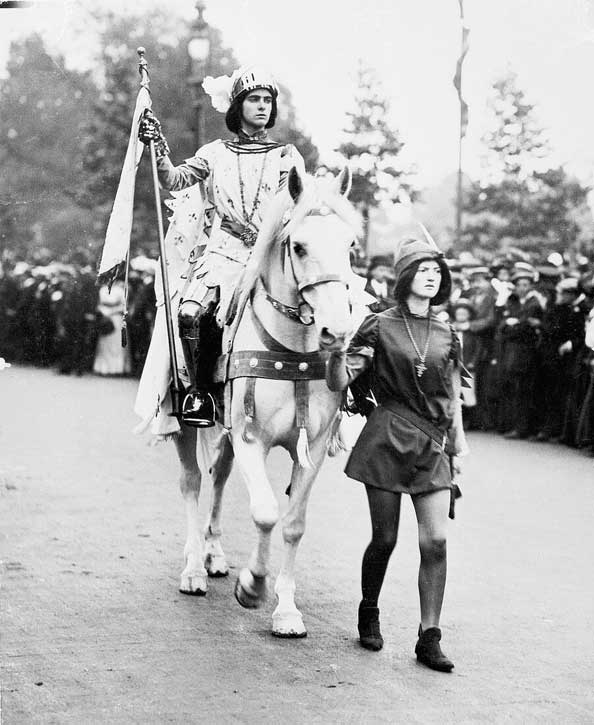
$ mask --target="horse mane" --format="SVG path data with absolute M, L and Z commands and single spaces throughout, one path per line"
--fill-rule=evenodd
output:
M 271 257 L 277 241 L 285 241 L 307 216 L 334 213 L 352 230 L 354 238 L 360 236 L 362 231 L 361 219 L 348 199 L 336 192 L 333 178 L 329 181 L 325 178 L 314 177 L 307 175 L 304 180 L 304 188 L 298 202 L 294 204 L 288 190 L 288 186 L 285 182 L 274 198 L 266 213 L 250 258 L 240 281 L 237 291 L 239 300 L 251 293 L 263 269 L 269 268 Z M 290 211 L 290 218 L 287 224 L 285 221 Z

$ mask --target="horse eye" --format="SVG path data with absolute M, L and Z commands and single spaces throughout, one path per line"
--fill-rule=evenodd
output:
M 294 243 L 293 245 L 293 249 L 297 257 L 301 258 L 305 256 L 306 256 L 306 249 L 304 245 L 300 243 Z

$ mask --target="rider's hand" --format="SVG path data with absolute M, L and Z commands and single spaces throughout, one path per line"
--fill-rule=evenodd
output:
M 139 128 L 138 137 L 144 144 L 148 145 L 152 141 L 157 141 L 161 136 L 161 125 L 158 119 L 150 109 L 145 109 L 144 113 L 139 122 Z
M 150 109 L 145 109 L 139 123 L 138 138 L 146 145 L 150 145 L 151 140 L 155 142 L 155 147 L 157 158 L 164 156 L 169 155 L 170 151 L 166 140 L 162 132 L 161 124 L 158 119 Z

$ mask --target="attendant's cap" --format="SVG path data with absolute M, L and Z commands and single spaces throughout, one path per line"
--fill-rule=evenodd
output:
M 440 287 L 438 293 L 431 301 L 430 305 L 440 305 L 449 298 L 451 291 L 451 275 L 443 254 L 438 248 L 424 226 L 420 225 L 425 239 L 411 238 L 406 239 L 401 242 L 397 251 L 394 269 L 394 286 L 396 290 L 403 273 L 413 265 L 425 260 L 434 260 L 438 262 L 442 274 Z

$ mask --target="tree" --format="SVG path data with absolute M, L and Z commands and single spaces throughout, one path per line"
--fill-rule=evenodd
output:
M 353 173 L 353 186 L 350 197 L 351 201 L 360 209 L 363 217 L 366 243 L 368 235 L 370 209 L 378 206 L 383 202 L 397 203 L 404 200 L 414 200 L 417 194 L 410 182 L 410 172 L 401 168 L 398 157 L 404 145 L 397 131 L 389 123 L 389 103 L 383 95 L 381 86 L 373 70 L 367 67 L 360 60 L 357 73 L 357 89 L 355 95 L 355 109 L 347 114 L 348 124 L 344 131 L 345 139 L 336 150 L 347 159 Z
M 21 247 L 41 243 L 59 250 L 78 245 L 87 233 L 87 218 L 77 207 L 75 200 L 82 173 L 81 147 L 83 132 L 95 90 L 90 74 L 67 69 L 62 56 L 50 56 L 39 36 L 34 35 L 11 45 L 6 78 L 0 82 L 0 96 L 3 111 L 0 115 L 0 163 L 2 170 L 0 181 L 0 239 L 2 246 Z
M 543 130 L 536 121 L 533 105 L 527 102 L 524 92 L 519 88 L 515 74 L 510 74 L 494 83 L 490 103 L 493 119 L 493 127 L 483 138 L 486 147 L 485 164 L 487 172 L 482 180 L 473 182 L 466 194 L 464 208 L 467 215 L 463 238 L 465 248 L 480 247 L 494 250 L 508 245 L 529 251 L 550 250 L 565 250 L 577 239 L 579 230 L 574 211 L 585 206 L 589 189 L 567 175 L 563 168 L 549 168 L 547 162 L 549 146 Z
M 290 91 L 283 85 L 279 83 L 279 100 L 277 121 L 273 130 L 273 134 L 275 138 L 294 145 L 299 151 L 304 159 L 306 170 L 312 174 L 317 170 L 319 163 L 319 151 L 311 139 L 301 128 L 298 122 Z

